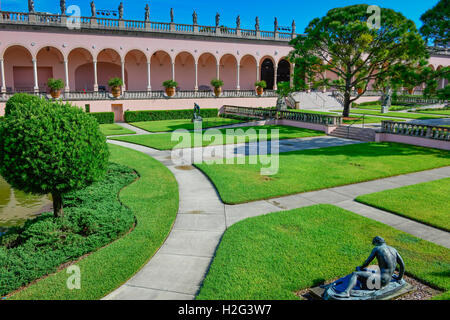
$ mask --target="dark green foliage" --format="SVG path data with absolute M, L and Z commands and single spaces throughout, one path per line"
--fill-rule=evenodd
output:
M 12 96 L 6 103 L 5 110 L 5 117 L 7 117 L 13 110 L 21 108 L 32 108 L 34 103 L 35 103 L 40 100 L 40 98 L 36 96 L 24 93 L 17 93 Z
M 175 88 L 179 85 L 178 84 L 176 81 L 172 80 L 167 80 L 165 81 L 164 81 L 162 85 L 166 88 Z
M 222 80 L 218 79 L 215 79 L 211 80 L 211 85 L 215 88 L 219 88 L 223 86 L 224 84 L 224 82 Z
M 62 79 L 59 79 L 49 78 L 47 82 L 47 86 L 51 89 L 56 91 L 60 90 L 64 88 L 64 83 Z
M 85 187 L 101 178 L 105 172 L 109 155 L 105 137 L 101 133 L 97 121 L 82 110 L 69 104 L 53 103 L 43 99 L 33 100 L 27 108 L 17 108 L 18 104 L 16 106 L 0 125 L 0 173 L 10 185 L 16 189 L 35 194 L 52 194 L 56 216 L 62 214 L 60 200 L 60 196 L 67 192 Z
M 54 218 L 51 213 L 46 213 L 36 219 L 27 221 L 24 226 L 9 230 L 0 240 L 0 296 L 5 295 L 47 274 L 55 272 L 60 265 L 77 259 L 108 244 L 123 235 L 131 229 L 135 221 L 132 211 L 119 203 L 118 194 L 123 187 L 133 182 L 138 177 L 132 170 L 124 166 L 114 164 L 110 164 L 105 178 L 84 189 L 66 194 L 64 200 L 66 206 L 64 219 Z
M 113 124 L 114 122 L 114 116 L 115 118 L 114 112 L 92 112 L 94 113 L 89 113 L 89 115 L 93 116 L 97 121 L 99 124 Z
M 185 119 L 192 119 L 193 113 L 193 109 L 184 109 L 182 110 L 167 110 L 145 111 L 125 111 L 125 121 L 129 123 L 133 122 L 152 121 L 164 120 Z M 204 118 L 208 118 L 217 117 L 218 109 L 201 109 L 201 116 Z
M 109 79 L 108 84 L 109 87 L 119 87 L 123 85 L 123 80 L 120 78 L 117 77 Z
M 450 0 L 440 0 L 434 7 L 423 14 L 420 19 L 421 19 L 424 25 L 421 27 L 420 31 L 427 41 L 429 41 L 442 45 L 447 45 L 450 40 L 449 32 L 450 28 Z

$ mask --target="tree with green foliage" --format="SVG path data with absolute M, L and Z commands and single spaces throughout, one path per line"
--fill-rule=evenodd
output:
M 35 194 L 51 194 L 53 199 L 54 215 L 58 217 L 63 217 L 63 207 L 62 198 L 64 194 L 70 191 L 81 189 L 102 178 L 106 171 L 109 154 L 105 137 L 101 134 L 97 121 L 82 110 L 69 104 L 53 103 L 43 99 L 30 99 L 30 103 L 24 109 L 19 105 L 15 106 L 0 125 L 0 174 L 13 188 Z
M 36 102 L 40 100 L 40 98 L 34 95 L 32 95 L 24 93 L 17 93 L 7 100 L 5 107 L 5 117 L 7 117 L 11 112 L 17 108 L 28 108 L 28 107 L 32 108 Z
M 386 78 L 399 65 L 414 67 L 420 60 L 429 57 L 425 44 L 414 23 L 406 18 L 400 13 L 390 9 L 380 8 L 379 28 L 374 23 L 373 14 L 368 5 L 362 4 L 333 9 L 328 12 L 326 16 L 312 20 L 306 29 L 304 36 L 299 36 L 291 41 L 294 48 L 290 55 L 290 60 L 295 63 L 294 82 L 297 90 L 308 88 L 311 84 L 315 87 L 322 86 L 333 87 L 343 94 L 344 116 L 348 118 L 351 104 L 366 92 L 369 84 Z M 352 98 L 352 91 L 356 88 L 361 88 L 357 95 Z
M 425 38 L 427 43 L 430 42 L 434 43 L 436 45 L 440 45 L 447 46 L 450 42 L 450 38 L 449 34 L 450 28 L 450 0 L 440 0 L 435 6 L 424 13 L 420 18 L 423 23 L 423 25 L 420 30 L 420 31 Z

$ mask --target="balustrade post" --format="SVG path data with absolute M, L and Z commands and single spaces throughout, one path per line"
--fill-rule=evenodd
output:
M 37 20 L 37 15 L 34 13 L 29 13 L 28 16 L 28 21 L 31 23 L 36 23 L 38 19 Z
M 169 31 L 172 32 L 176 31 L 176 27 L 174 22 L 171 22 L 170 24 Z
M 91 17 L 90 20 L 90 26 L 93 27 L 98 27 L 98 22 L 96 17 Z

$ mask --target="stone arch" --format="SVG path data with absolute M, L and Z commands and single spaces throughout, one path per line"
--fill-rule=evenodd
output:
M 163 90 L 164 88 L 162 85 L 163 82 L 167 80 L 172 79 L 172 59 L 169 53 L 163 50 L 158 50 L 153 53 L 151 57 L 151 84 L 152 90 Z
M 284 82 L 290 82 L 291 70 L 291 65 L 287 59 L 283 58 L 279 60 L 277 70 L 277 83 Z
M 70 86 L 71 90 L 80 91 L 94 91 L 94 83 L 95 79 L 94 74 L 94 67 L 93 63 L 94 59 L 94 56 L 91 51 L 83 47 L 78 47 L 71 50 L 68 55 L 69 81 Z
M 242 90 L 252 90 L 256 87 L 254 85 L 257 80 L 257 61 L 255 57 L 251 55 L 248 54 L 243 56 L 240 61 L 240 86 Z
M 108 83 L 109 79 L 117 77 L 122 79 L 122 69 L 121 65 L 123 60 L 121 55 L 114 49 L 109 48 L 105 48 L 98 52 L 97 57 L 97 70 L 99 91 L 108 91 L 109 88 Z M 128 82 L 127 72 L 125 68 L 125 84 Z
M 220 60 L 220 70 L 219 74 L 220 78 L 224 83 L 223 90 L 235 90 L 237 86 L 237 58 L 232 54 L 224 54 Z
M 175 81 L 178 82 L 178 87 L 182 90 L 194 90 L 195 84 L 195 58 L 191 53 L 184 51 L 181 52 L 175 57 Z
M 199 90 L 203 91 L 204 90 L 211 90 L 211 86 L 210 84 L 211 80 L 217 78 L 217 69 L 216 71 L 217 63 L 217 59 L 214 54 L 206 52 L 200 55 L 198 59 L 198 82 Z
M 267 89 L 269 90 L 273 90 L 274 88 L 274 80 L 275 66 L 273 58 L 269 57 L 263 57 L 261 60 L 260 69 L 261 69 L 260 73 L 261 73 L 260 79 L 265 81 L 267 84 Z
M 5 85 L 8 92 L 32 92 L 34 89 L 34 80 L 33 61 L 34 57 L 31 51 L 23 45 L 18 45 L 14 44 L 9 46 L 3 51 L 2 55 L 4 62 Z
M 52 46 L 45 46 L 38 50 L 36 54 L 37 65 L 38 67 L 38 84 L 40 92 L 48 92 L 50 91 L 47 85 L 48 78 L 54 78 L 63 80 L 65 83 L 65 72 L 64 65 L 65 57 L 63 53 L 58 49 Z
M 132 74 L 132 77 L 129 78 L 127 82 L 127 91 L 146 91 L 148 86 L 147 69 L 147 64 L 148 58 L 144 52 L 138 49 L 132 49 L 127 52 L 124 59 L 125 63 L 125 68 L 128 73 Z

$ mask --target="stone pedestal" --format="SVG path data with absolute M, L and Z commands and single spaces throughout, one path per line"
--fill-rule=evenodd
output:
M 389 112 L 389 107 L 387 106 L 382 106 L 381 110 L 381 114 L 382 112 L 384 114 Z

